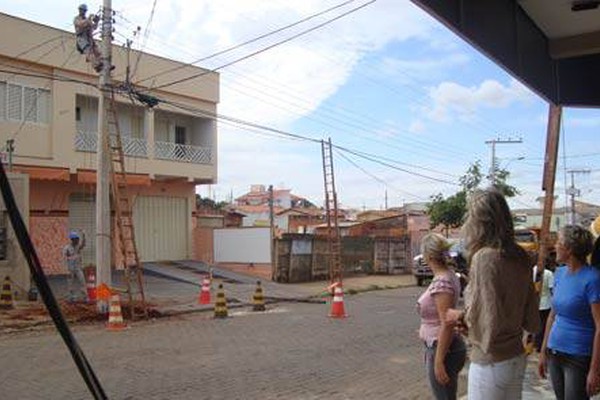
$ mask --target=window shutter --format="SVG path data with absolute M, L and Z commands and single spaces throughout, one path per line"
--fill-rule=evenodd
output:
M 0 81 L 0 120 L 2 120 L 6 119 L 6 104 L 7 92 L 6 94 L 7 87 L 6 82 L 4 82 Z
M 37 103 L 38 111 L 38 118 L 37 122 L 39 123 L 48 124 L 50 121 L 50 106 L 51 100 L 50 91 L 45 89 L 38 89 Z
M 20 121 L 22 120 L 22 107 L 23 103 L 22 96 L 22 88 L 20 85 L 10 84 L 8 86 L 8 119 Z
M 24 106 L 23 110 L 24 114 L 24 120 L 28 122 L 36 122 L 37 120 L 38 109 L 37 104 L 37 90 L 33 88 L 25 87 L 23 89 L 23 98 Z

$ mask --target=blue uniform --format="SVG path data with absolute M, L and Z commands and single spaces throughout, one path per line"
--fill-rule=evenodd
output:
M 557 268 L 554 277 L 554 289 L 552 307 L 555 314 L 555 319 L 550 332 L 548 347 L 553 350 L 572 355 L 591 356 L 592 354 L 595 326 L 590 304 L 600 303 L 600 270 L 590 265 L 586 265 L 574 273 L 570 272 L 566 266 Z

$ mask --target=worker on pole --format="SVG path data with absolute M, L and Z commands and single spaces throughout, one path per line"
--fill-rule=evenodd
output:
M 92 63 L 93 67 L 96 72 L 101 72 L 103 68 L 103 63 L 101 59 L 101 55 L 97 47 L 93 38 L 93 33 L 97 28 L 100 19 L 98 15 L 91 14 L 86 18 L 87 8 L 87 4 L 82 4 L 78 7 L 79 13 L 73 20 L 76 36 L 76 46 L 78 51 L 86 56 L 86 61 Z

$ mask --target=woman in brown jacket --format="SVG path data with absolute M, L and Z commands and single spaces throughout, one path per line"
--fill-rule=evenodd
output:
M 511 213 L 503 195 L 494 189 L 473 192 L 469 200 L 467 219 L 462 228 L 468 260 L 470 264 L 470 280 L 465 295 L 465 311 L 450 310 L 447 315 L 447 321 L 465 324 L 471 346 L 468 391 L 468 399 L 473 400 L 521 400 L 522 384 L 526 364 L 522 339 L 524 330 L 532 333 L 537 331 L 539 326 L 538 303 L 531 277 L 529 255 L 514 241 L 514 230 Z

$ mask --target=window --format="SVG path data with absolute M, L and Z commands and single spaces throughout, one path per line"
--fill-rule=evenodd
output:
M 0 81 L 0 119 L 6 120 L 20 121 L 36 123 L 48 123 L 50 119 L 50 91 L 45 89 L 39 89 L 6 82 Z

